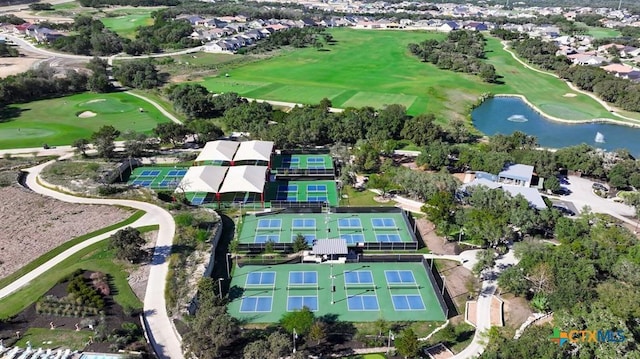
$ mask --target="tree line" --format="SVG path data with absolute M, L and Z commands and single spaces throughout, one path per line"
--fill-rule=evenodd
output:
M 271 51 L 279 49 L 285 46 L 291 46 L 297 48 L 303 48 L 308 46 L 312 46 L 319 49 L 323 47 L 325 42 L 328 43 L 336 43 L 331 34 L 327 33 L 323 27 L 306 27 L 302 28 L 291 28 L 275 32 L 268 37 L 259 41 L 253 46 L 246 48 L 245 52 L 252 53 L 258 53 Z
M 640 111 L 640 84 L 615 76 L 598 67 L 588 66 L 572 66 L 567 56 L 556 56 L 557 47 L 551 43 L 529 37 L 525 34 L 521 34 L 519 39 L 512 39 L 511 46 L 518 55 L 542 69 L 554 71 L 558 76 L 571 82 L 581 89 L 594 92 L 602 99 L 628 111 Z M 504 32 L 495 32 L 495 35 L 504 38 L 512 37 Z
M 481 61 L 486 58 L 484 48 L 486 41 L 484 37 L 481 33 L 464 30 L 450 32 L 445 40 L 440 41 L 433 39 L 426 40 L 418 44 L 412 43 L 408 45 L 410 51 L 424 62 L 429 62 L 435 65 L 439 68 L 459 72 L 469 73 L 480 76 L 486 82 L 493 83 L 497 81 L 498 77 L 495 70 L 495 66 Z

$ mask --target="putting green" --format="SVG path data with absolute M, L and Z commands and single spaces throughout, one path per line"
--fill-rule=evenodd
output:
M 496 94 L 520 94 L 552 116 L 575 120 L 610 117 L 610 113 L 597 102 L 585 95 L 579 94 L 572 98 L 562 97 L 570 90 L 564 81 L 526 68 L 505 51 L 498 39 L 489 38 L 487 44 L 487 61 L 495 66 L 498 74 L 502 76 L 503 84 L 486 84 L 476 76 L 439 69 L 430 63 L 424 63 L 408 52 L 407 45 L 430 39 L 442 39 L 447 35 L 440 33 L 416 31 L 353 30 L 345 28 L 328 30 L 337 41 L 334 45 L 325 46 L 325 51 L 309 48 L 286 52 L 265 60 L 253 62 L 233 68 L 228 71 L 230 77 L 213 77 L 203 80 L 202 84 L 214 92 L 233 91 L 245 96 L 254 98 L 313 104 L 325 97 L 329 98 L 335 107 L 354 107 L 369 106 L 380 108 L 387 104 L 398 103 L 405 105 L 411 115 L 427 112 L 435 113 L 443 122 L 453 118 L 465 119 L 470 105 L 474 103 L 481 94 L 489 92 Z
M 17 117 L 0 120 L 0 149 L 13 148 L 40 147 L 45 143 L 51 145 L 67 145 L 80 138 L 88 138 L 103 125 L 111 125 L 122 132 L 129 130 L 148 133 L 159 123 L 169 121 L 156 108 L 144 101 L 126 93 L 119 93 L 99 94 L 86 93 L 54 99 L 36 101 L 29 103 L 10 106 L 22 111 Z M 77 116 L 86 110 L 95 113 L 94 117 L 81 118 Z

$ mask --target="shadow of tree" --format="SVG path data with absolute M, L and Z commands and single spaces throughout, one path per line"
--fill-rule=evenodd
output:
M 0 108 L 0 123 L 9 122 L 13 119 L 16 118 L 20 116 L 22 112 L 28 111 L 30 109 L 22 109 L 17 107 L 9 106 L 3 106 L 1 107 Z

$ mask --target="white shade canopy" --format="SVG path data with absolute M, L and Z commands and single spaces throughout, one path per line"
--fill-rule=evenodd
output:
M 232 167 L 228 167 L 228 171 L 223 183 L 218 192 L 220 193 L 241 192 L 245 192 L 262 193 L 263 191 L 266 180 L 266 176 L 267 166 L 234 166 Z
M 265 161 L 269 161 L 273 149 L 274 143 L 270 141 L 247 141 L 245 142 L 241 142 L 239 147 L 233 159 L 235 161 L 256 160 Z
M 232 161 L 235 154 L 240 144 L 239 142 L 231 141 L 212 141 L 206 143 L 204 147 L 194 162 L 209 161 Z
M 178 192 L 199 192 L 218 193 L 218 191 L 225 178 L 225 176 L 229 167 L 213 166 L 195 166 L 188 169 L 186 174 L 182 179 L 175 191 Z

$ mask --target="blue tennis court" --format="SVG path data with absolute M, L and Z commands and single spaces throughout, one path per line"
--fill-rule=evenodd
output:
M 187 171 L 188 170 L 172 170 L 167 173 L 168 178 L 169 177 L 182 177 L 186 175 Z
M 357 270 L 353 271 L 344 272 L 344 280 L 346 285 L 353 284 L 374 284 L 372 272 L 367 270 Z
M 377 242 L 382 242 L 380 243 L 389 242 L 401 242 L 402 240 L 400 235 L 396 234 L 375 234 Z
M 137 179 L 132 182 L 133 186 L 134 185 L 146 187 L 148 187 L 152 184 L 153 180 L 145 180 Z
M 282 224 L 282 220 L 280 219 L 259 219 L 257 225 L 257 229 L 280 229 Z
M 318 284 L 318 273 L 315 271 L 293 271 L 289 273 L 289 285 L 314 285 Z
M 341 229 L 360 229 L 362 228 L 362 224 L 360 219 L 358 218 L 341 218 L 339 219 L 338 220 L 338 227 Z
M 270 242 L 279 243 L 280 239 L 280 235 L 278 234 L 257 234 L 254 239 L 254 243 L 265 243 Z
M 413 294 L 411 295 L 391 295 L 392 300 L 394 307 L 395 311 L 418 310 L 425 310 L 425 306 L 423 301 L 421 295 L 417 294 Z
M 145 170 L 140 173 L 139 177 L 154 177 L 158 176 L 161 172 L 160 170 Z
M 316 227 L 316 220 L 313 218 L 294 218 L 292 221 L 292 228 L 295 229 L 315 229 Z
M 387 283 L 391 285 L 394 284 L 410 284 L 415 285 L 416 283 L 414 275 L 412 271 L 408 270 L 385 270 L 385 275 Z
M 326 192 L 327 190 L 327 186 L 325 185 L 308 185 L 307 188 L 307 192 Z
M 344 239 L 348 245 L 352 244 L 363 243 L 364 241 L 364 235 L 362 234 L 340 234 L 340 238 Z
M 247 275 L 245 286 L 268 285 L 274 285 L 275 283 L 276 272 L 252 272 Z
M 297 193 L 298 189 L 298 186 L 296 185 L 279 185 L 278 188 L 278 192 L 292 192 Z
M 372 218 L 371 221 L 372 227 L 376 229 L 393 228 L 397 228 L 395 221 L 393 218 Z
M 299 310 L 306 306 L 309 310 L 314 311 L 318 310 L 318 296 L 288 296 L 287 301 L 287 311 L 292 312 L 290 311 Z
M 272 306 L 273 298 L 265 296 L 259 296 L 257 297 L 247 297 L 243 298 L 240 308 L 240 312 L 246 313 L 267 312 L 272 312 Z
M 376 295 L 354 295 L 347 298 L 348 310 L 351 311 L 378 311 L 379 307 L 378 300 Z

